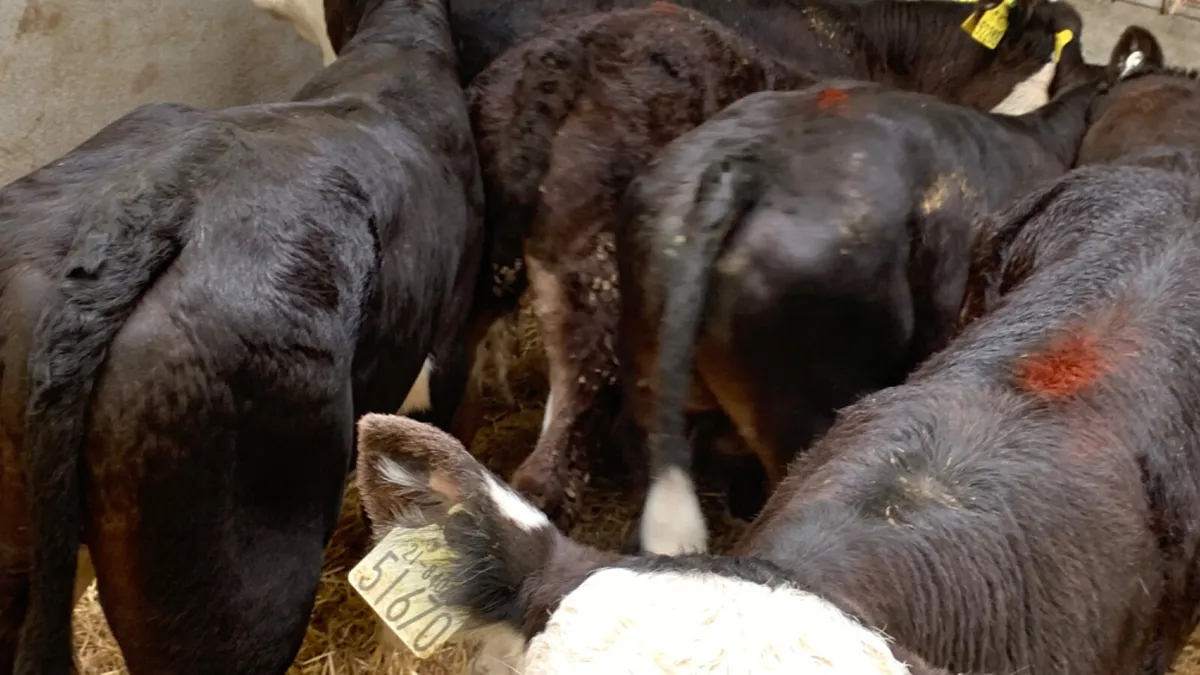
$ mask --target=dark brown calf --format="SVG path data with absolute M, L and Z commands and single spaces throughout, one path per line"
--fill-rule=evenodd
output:
M 705 549 L 704 525 L 690 480 L 691 449 L 684 435 L 684 410 L 723 410 L 764 466 L 769 489 L 779 484 L 792 457 L 827 430 L 837 411 L 867 392 L 897 384 L 922 360 L 946 344 L 953 330 L 963 295 L 974 223 L 981 214 L 1000 208 L 1038 183 L 1069 170 L 1087 128 L 1088 113 L 1101 83 L 1079 86 L 1036 112 L 1019 117 L 988 114 L 923 95 L 872 85 L 828 82 L 797 92 L 766 92 L 746 97 L 665 148 L 628 190 L 624 226 L 618 245 L 623 290 L 620 334 L 627 389 L 637 422 L 650 433 L 652 484 L 642 522 L 642 546 L 650 552 L 668 554 Z
M 556 25 L 503 56 L 477 78 L 468 93 L 485 176 L 491 268 L 477 300 L 483 324 L 511 310 L 528 283 L 548 359 L 551 394 L 539 445 L 512 478 L 518 489 L 540 507 L 569 519 L 571 510 L 559 512 L 565 498 L 576 497 L 587 471 L 585 445 L 605 434 L 614 411 L 617 286 L 613 218 L 622 190 L 659 147 L 747 93 L 764 89 L 790 88 L 807 81 L 804 76 L 762 53 L 714 21 L 671 6 L 594 15 Z
M 1200 384 L 1200 283 L 1194 271 L 1200 263 L 1200 150 L 1184 119 L 1175 119 L 1182 134 L 1104 165 L 1080 168 L 1025 197 L 984 224 L 996 252 L 970 278 L 986 287 L 984 313 L 904 384 L 868 395 L 850 407 L 813 450 L 801 457 L 732 556 L 617 558 L 568 541 L 492 477 L 452 439 L 408 419 L 374 416 L 360 420 L 359 480 L 377 535 L 436 522 L 446 537 L 443 598 L 474 630 L 523 655 L 517 673 L 624 672 L 658 668 L 673 672 L 836 673 L 1078 673 L 1082 675 L 1166 674 L 1200 615 L 1200 520 Z M 1151 120 L 1129 115 L 1117 126 L 1125 104 L 1147 94 L 1147 78 L 1175 78 L 1175 85 L 1147 98 L 1159 106 L 1188 88 L 1200 100 L 1200 85 L 1182 74 L 1138 72 L 1114 91 L 1106 115 L 1112 134 L 1133 133 Z M 1138 41 L 1153 39 L 1134 28 Z
M 756 0 L 749 2 L 722 0 L 681 0 L 674 6 L 698 11 L 722 23 L 760 48 L 826 76 L 844 76 L 888 82 L 906 88 L 946 97 L 976 107 L 1023 112 L 1045 100 L 1046 83 L 1055 76 L 1055 91 L 1079 69 L 1057 73 L 1048 65 L 1049 44 L 1039 25 L 1049 21 L 1061 37 L 1080 38 L 1080 19 L 1067 3 L 1039 5 L 1023 0 L 992 9 L 997 0 L 981 3 L 993 12 L 1007 11 L 1008 33 L 996 52 L 980 47 L 958 28 L 972 8 L 972 3 L 899 3 L 880 12 L 881 3 L 860 0 L 795 3 L 791 0 Z M 553 21 L 590 12 L 649 6 L 649 0 L 458 0 L 451 10 L 461 81 L 468 83 L 500 54 Z M 468 438 L 478 423 L 478 401 L 469 401 L 454 422 L 450 422 L 475 350 L 464 345 L 447 345 L 436 357 L 438 368 L 433 372 L 433 411 L 427 418 L 455 429 L 460 438 Z M 323 22 L 319 13 L 320 0 L 254 0 L 260 8 L 289 9 L 299 34 L 327 49 L 316 36 L 327 29 L 333 50 L 339 49 L 357 25 L 366 0 L 325 0 Z
M 710 18 L 663 2 L 646 9 L 619 11 L 558 22 L 500 57 L 475 79 L 469 91 L 488 201 L 489 263 L 477 294 L 476 327 L 513 311 L 528 279 L 549 361 L 551 390 L 543 433 L 532 455 L 513 477 L 514 484 L 537 504 L 567 523 L 572 515 L 563 502 L 581 489 L 580 479 L 587 475 L 585 441 L 599 442 L 616 412 L 618 293 L 614 243 L 617 204 L 625 187 L 657 150 L 742 96 L 767 89 L 790 89 L 813 78 L 795 64 L 775 58 Z M 807 18 L 812 12 L 853 13 L 860 20 L 825 47 L 833 55 L 849 51 L 866 57 L 839 60 L 829 68 L 850 76 L 911 86 L 984 107 L 997 104 L 1015 89 L 1014 72 L 1041 72 L 1042 100 L 1055 70 L 1055 34 L 1072 30 L 1065 71 L 1081 68 L 1078 15 L 1065 3 L 1018 4 L 1012 11 L 1017 18 L 994 52 L 976 42 L 960 25 L 987 4 L 879 2 L 857 7 L 814 5 L 791 8 L 799 36 L 817 31 Z M 472 436 L 470 428 L 458 432 L 466 443 Z
M 206 111 L 179 105 L 149 105 L 130 112 L 66 155 L 0 190 L 0 674 L 59 675 L 74 671 L 71 644 L 72 589 L 80 543 L 90 551 L 109 622 L 133 674 L 272 674 L 286 671 L 301 644 L 319 581 L 323 549 L 337 521 L 358 414 L 398 409 L 432 345 L 463 326 L 480 262 L 483 213 L 478 167 L 443 0 L 379 0 L 335 63 L 311 80 L 292 101 Z

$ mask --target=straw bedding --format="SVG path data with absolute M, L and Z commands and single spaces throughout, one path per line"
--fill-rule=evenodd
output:
M 359 516 L 358 495 L 352 487 L 347 492 L 341 522 L 327 550 L 322 582 L 303 647 L 288 675 L 459 675 L 465 673 L 470 654 L 463 647 L 447 646 L 431 660 L 418 661 L 407 653 L 386 652 L 378 648 L 373 615 L 346 582 L 346 573 L 366 553 L 367 531 Z M 541 423 L 545 388 L 544 364 L 529 311 L 523 311 L 519 327 L 519 355 L 507 370 L 509 393 L 493 387 L 488 393 L 488 424 L 479 432 L 471 450 L 502 476 L 508 476 L 536 440 Z M 625 541 L 639 505 L 631 501 L 611 475 L 599 468 L 591 491 L 583 498 L 582 515 L 570 534 L 580 541 L 615 549 Z M 76 643 L 84 675 L 123 675 L 128 672 L 103 616 L 94 585 L 81 601 L 75 612 Z M 743 526 L 725 516 L 718 493 L 707 490 L 701 476 L 702 497 L 714 538 L 712 545 L 716 551 L 730 546 Z M 1200 675 L 1200 631 L 1172 671 L 1178 675 Z

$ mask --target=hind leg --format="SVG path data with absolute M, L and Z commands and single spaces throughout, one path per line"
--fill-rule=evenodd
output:
M 566 328 L 570 310 L 565 281 L 558 272 L 542 261 L 530 256 L 527 260 L 534 312 L 547 358 L 549 392 L 544 411 L 541 432 L 533 450 L 512 475 L 512 484 L 520 493 L 553 518 L 558 516 L 566 493 L 566 473 L 569 429 L 580 408 L 577 381 L 579 374 L 578 363 L 568 351 Z
M 317 590 L 325 545 L 336 525 L 353 439 L 353 414 L 348 373 L 295 358 L 244 365 L 238 389 L 171 356 L 159 357 L 154 351 L 171 349 L 172 340 L 163 339 L 141 349 L 113 350 L 108 377 L 97 394 L 91 442 L 87 450 L 89 542 L 105 613 L 133 675 L 282 675 L 292 663 L 301 644 Z

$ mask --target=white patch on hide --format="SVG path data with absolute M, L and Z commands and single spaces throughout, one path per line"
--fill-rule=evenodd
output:
M 790 587 L 776 589 L 735 578 L 706 573 L 646 572 L 612 568 L 598 571 L 562 600 L 542 633 L 533 638 L 525 657 L 525 675 L 608 675 L 612 673 L 670 673 L 678 675 L 709 673 L 752 673 L 756 675 L 834 674 L 845 675 L 907 675 L 908 667 L 893 656 L 884 636 L 854 620 L 825 599 Z
M 671 467 L 655 478 L 648 493 L 643 512 L 640 531 L 642 549 L 648 552 L 663 555 L 678 555 L 686 553 L 702 553 L 706 551 L 707 534 L 706 525 L 692 480 L 684 471 L 676 467 Z
M 551 389 L 547 396 L 546 404 L 544 408 L 543 419 L 541 427 L 541 434 L 544 434 L 549 426 L 552 419 L 553 405 L 553 390 Z
M 520 496 L 514 491 L 498 482 L 490 475 L 484 475 L 492 499 L 500 513 L 516 524 L 523 530 L 527 532 L 532 532 L 552 526 L 545 514 Z
M 410 413 L 427 411 L 432 408 L 430 381 L 434 365 L 433 356 L 428 356 L 423 363 L 421 370 L 415 382 L 407 394 L 399 410 L 399 415 L 406 415 Z
M 1052 61 L 1046 64 L 1027 79 L 1016 85 L 1007 97 L 993 108 L 989 112 L 1016 116 L 1029 113 L 1045 105 L 1050 99 L 1049 89 L 1057 71 L 1057 64 Z
M 1145 59 L 1144 54 L 1140 51 L 1134 51 L 1127 56 L 1124 62 L 1121 73 L 1119 77 L 1123 79 L 1138 69 L 1144 63 Z

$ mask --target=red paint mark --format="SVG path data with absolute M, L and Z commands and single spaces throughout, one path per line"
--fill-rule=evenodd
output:
M 1054 398 L 1075 396 L 1098 381 L 1106 374 L 1109 367 L 1094 338 L 1086 333 L 1071 333 L 1055 340 L 1043 351 L 1022 358 L 1017 367 L 1017 378 L 1022 387 L 1031 392 Z
M 849 95 L 845 90 L 837 89 L 822 89 L 817 96 L 817 104 L 819 109 L 826 110 L 837 108 L 843 104 L 848 100 Z
M 656 12 L 672 14 L 680 13 L 684 10 L 679 6 L 670 2 L 654 1 L 648 7 L 649 9 Z

